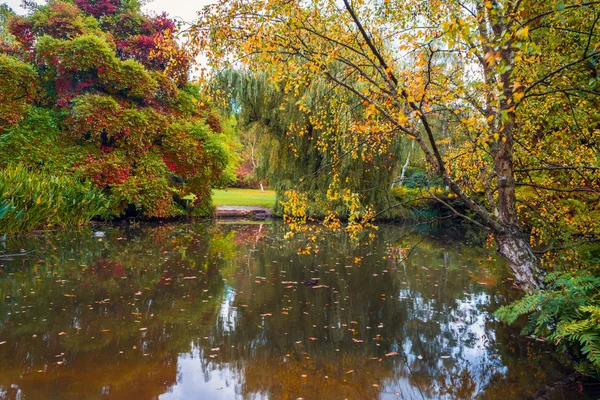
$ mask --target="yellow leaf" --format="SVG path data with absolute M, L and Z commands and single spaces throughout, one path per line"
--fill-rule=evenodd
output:
M 515 102 L 517 102 L 521 100 L 524 96 L 524 92 L 517 92 L 513 93 L 513 98 Z
M 41 196 L 39 196 L 36 201 L 35 203 L 38 205 L 41 203 Z
M 520 38 L 524 38 L 528 37 L 529 33 L 529 28 L 530 27 L 526 26 L 525 27 L 517 31 L 516 36 Z

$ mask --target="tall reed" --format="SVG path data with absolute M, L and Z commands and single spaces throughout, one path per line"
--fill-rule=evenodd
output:
M 82 226 L 95 217 L 104 215 L 108 207 L 108 200 L 99 189 L 88 182 L 81 182 L 69 176 L 57 176 L 27 169 L 21 165 L 10 165 L 0 172 L 0 233 L 9 234 L 53 227 Z

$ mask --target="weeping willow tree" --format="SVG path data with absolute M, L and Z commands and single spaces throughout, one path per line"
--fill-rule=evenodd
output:
M 286 191 L 294 189 L 304 194 L 309 202 L 309 215 L 323 216 L 332 211 L 339 215 L 347 215 L 348 208 L 343 195 L 350 193 L 359 198 L 361 204 L 379 211 L 390 209 L 396 202 L 388 191 L 399 177 L 408 157 L 416 160 L 422 157 L 407 140 L 383 131 L 378 135 L 363 133 L 373 129 L 372 121 L 365 119 L 365 104 L 355 96 L 342 96 L 331 91 L 325 83 L 318 79 L 299 86 L 291 86 L 286 82 L 278 80 L 267 72 L 255 73 L 230 69 L 213 76 L 212 90 L 226 112 L 236 116 L 240 128 L 252 137 L 254 172 L 259 180 L 267 181 L 275 189 L 280 201 Z M 386 137 L 394 137 L 390 140 L 381 140 Z M 278 200 L 278 212 L 282 211 Z

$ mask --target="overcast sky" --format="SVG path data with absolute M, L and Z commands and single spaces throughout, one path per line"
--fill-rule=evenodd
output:
M 156 13 L 167 12 L 172 17 L 179 17 L 185 21 L 188 22 L 196 18 L 197 12 L 203 8 L 203 6 L 214 2 L 214 0 L 154 0 L 143 6 L 143 10 L 151 13 L 155 12 Z M 20 6 L 21 0 L 0 0 L 0 3 L 6 4 L 16 12 L 21 14 L 25 12 Z M 44 1 L 37 0 L 38 3 L 44 3 Z

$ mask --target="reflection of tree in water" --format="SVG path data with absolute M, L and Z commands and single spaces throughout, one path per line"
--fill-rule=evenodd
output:
M 554 377 L 547 372 L 558 369 L 549 356 L 490 318 L 491 312 L 508 300 L 510 286 L 499 283 L 506 277 L 503 265 L 489 260 L 487 251 L 466 246 L 461 248 L 446 238 L 425 238 L 405 263 L 393 257 L 393 249 L 420 240 L 396 228 L 382 228 L 379 239 L 367 246 L 356 247 L 343 236 L 329 235 L 318 254 L 298 255 L 294 247 L 282 241 L 278 225 L 214 226 L 195 224 L 108 230 L 105 237 L 95 239 L 90 232 L 51 235 L 36 240 L 19 238 L 7 244 L 13 254 L 24 248 L 32 254 L 6 263 L 0 273 L 0 341 L 8 342 L 0 347 L 0 399 L 13 383 L 30 399 L 52 396 L 68 399 L 98 397 L 137 399 L 154 398 L 179 386 L 186 378 L 182 371 L 182 359 L 197 361 L 198 368 L 192 378 L 211 383 L 220 373 L 241 397 L 299 398 L 370 398 L 397 393 L 405 398 L 499 399 L 523 397 Z M 313 277 L 321 278 L 316 287 L 305 286 L 302 282 Z
M 202 362 L 205 369 L 236 368 L 244 378 L 238 390 L 243 397 L 264 394 L 277 398 L 356 398 L 375 398 L 381 393 L 398 393 L 408 398 L 455 398 L 468 399 L 495 393 L 502 398 L 503 387 L 510 386 L 516 398 L 530 393 L 542 382 L 552 378 L 544 367 L 534 382 L 517 378 L 526 368 L 515 368 L 511 354 L 499 354 L 498 348 L 507 349 L 507 343 L 496 344 L 496 332 L 506 332 L 490 318 L 491 312 L 507 299 L 509 286 L 493 284 L 506 277 L 503 264 L 488 260 L 488 251 L 464 248 L 459 255 L 455 245 L 430 239 L 423 241 L 406 264 L 384 257 L 390 237 L 384 229 L 381 240 L 366 248 L 356 248 L 343 237 L 332 237 L 317 255 L 300 256 L 290 247 L 282 249 L 276 240 L 262 240 L 252 253 L 239 252 L 237 262 L 242 268 L 229 280 L 236 292 L 223 308 L 207 343 L 199 343 L 204 355 Z M 323 288 L 304 287 L 301 281 L 317 276 Z M 510 337 L 513 344 L 524 342 Z M 503 382 L 519 382 L 516 387 Z M 218 347 L 218 353 L 209 351 Z
M 16 383 L 28 398 L 46 398 L 53 393 L 60 398 L 86 398 L 107 394 L 112 398 L 155 398 L 176 383 L 178 354 L 191 351 L 191 339 L 204 335 L 206 329 L 215 319 L 223 285 L 219 270 L 223 259 L 206 226 L 197 224 L 194 230 L 179 226 L 158 227 L 139 230 L 110 230 L 101 241 L 88 234 L 53 235 L 25 245 L 39 245 L 34 259 L 5 264 L 9 274 L 0 288 L 3 301 L 0 305 L 0 315 L 5 326 L 0 326 L 0 337 L 7 342 L 0 350 L 0 389 Z M 24 243 L 9 243 L 20 247 Z

